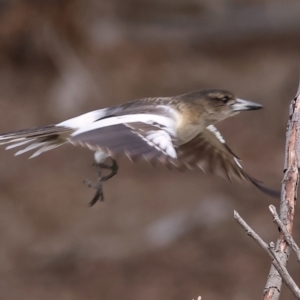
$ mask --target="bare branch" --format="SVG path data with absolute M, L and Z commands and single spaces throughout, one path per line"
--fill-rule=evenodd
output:
M 295 253 L 297 257 L 297 259 L 300 263 L 300 249 L 296 243 L 293 238 L 289 233 L 284 225 L 280 219 L 278 214 L 277 213 L 276 209 L 272 204 L 271 206 L 270 204 L 269 209 L 274 218 L 273 220 L 279 227 L 283 233 L 287 242 L 291 247 Z
M 236 211 L 234 211 L 234 217 L 237 221 L 244 229 L 251 238 L 268 254 L 271 259 L 273 265 L 276 269 L 280 275 L 281 277 L 293 293 L 299 300 L 300 298 L 300 290 L 299 288 L 290 275 L 287 270 L 285 266 L 281 261 L 281 258 L 277 255 L 275 250 L 274 247 L 274 243 L 270 243 L 270 245 L 263 241 L 261 237 L 248 225 Z
M 290 236 L 292 234 L 294 214 L 295 204 L 297 197 L 297 192 L 299 177 L 298 167 L 300 166 L 298 159 L 300 147 L 299 133 L 300 123 L 300 89 L 298 89 L 297 95 L 292 101 L 290 107 L 290 114 L 288 123 L 285 155 L 284 176 L 282 186 L 280 208 L 280 212 L 279 217 Z M 282 280 L 273 263 L 271 267 L 265 287 L 263 295 L 263 300 L 278 300 L 279 298 L 282 282 Z M 286 266 L 290 252 L 290 247 L 282 230 L 277 241 L 275 251 L 282 264 Z

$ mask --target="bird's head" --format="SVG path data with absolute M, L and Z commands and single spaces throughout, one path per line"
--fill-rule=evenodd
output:
M 234 96 L 231 92 L 223 90 L 212 89 L 210 90 L 203 90 L 183 95 L 183 98 L 194 105 L 198 106 L 201 111 L 211 120 L 209 121 L 217 122 L 234 115 L 241 111 L 262 109 L 262 105 L 251 101 L 241 99 Z

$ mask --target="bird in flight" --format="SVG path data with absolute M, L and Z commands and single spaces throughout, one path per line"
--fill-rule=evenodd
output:
M 18 155 L 34 150 L 30 158 L 36 157 L 42 153 L 67 143 L 86 147 L 95 152 L 94 156 L 98 179 L 96 183 L 86 180 L 88 185 L 96 189 L 95 195 L 90 202 L 91 207 L 99 200 L 103 200 L 102 182 L 107 180 L 117 174 L 118 166 L 116 159 L 119 154 L 125 154 L 132 162 L 142 158 L 153 164 L 159 162 L 168 167 L 181 170 L 190 169 L 199 169 L 216 173 L 223 173 L 230 180 L 235 177 L 249 181 L 262 191 L 272 196 L 278 196 L 275 192 L 263 186 L 255 179 L 246 173 L 242 167 L 239 159 L 226 144 L 222 136 L 214 124 L 242 111 L 262 109 L 262 105 L 249 101 L 237 98 L 230 92 L 224 90 L 212 89 L 203 90 L 172 97 L 145 98 L 136 100 L 117 106 L 95 110 L 57 124 L 21 130 L 0 134 L 0 144 L 7 144 L 6 149 L 26 146 L 14 154 Z M 102 176 L 102 169 L 110 169 L 110 174 Z M 111 163 L 106 163 L 109 158 Z

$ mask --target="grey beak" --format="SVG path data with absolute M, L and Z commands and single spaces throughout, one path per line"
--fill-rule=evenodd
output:
M 238 112 L 236 111 L 250 110 L 254 110 L 261 109 L 263 106 L 260 104 L 250 101 L 237 98 L 235 103 L 232 106 L 233 111 Z

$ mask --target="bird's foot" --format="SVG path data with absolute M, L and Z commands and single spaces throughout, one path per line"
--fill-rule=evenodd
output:
M 118 165 L 116 161 L 112 158 L 111 157 L 112 163 L 112 165 L 108 165 L 104 163 L 94 163 L 94 165 L 97 170 L 97 181 L 98 182 L 94 183 L 88 179 L 87 179 L 83 182 L 85 183 L 90 187 L 94 188 L 96 191 L 95 195 L 89 203 L 89 206 L 93 206 L 98 201 L 104 201 L 102 182 L 106 181 L 116 175 L 118 171 Z M 105 176 L 102 176 L 102 169 L 107 169 L 111 170 L 111 173 Z
M 99 181 L 96 183 L 94 183 L 88 179 L 87 179 L 83 182 L 87 184 L 87 186 L 92 188 L 96 190 L 96 192 L 94 196 L 90 202 L 89 201 L 89 206 L 93 206 L 98 201 L 104 201 L 104 199 L 102 183 L 103 182 Z

